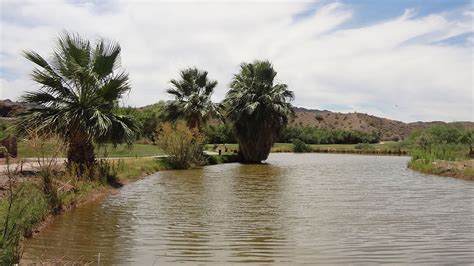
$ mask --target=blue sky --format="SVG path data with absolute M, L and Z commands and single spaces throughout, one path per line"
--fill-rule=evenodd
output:
M 354 25 L 360 25 L 372 23 L 382 20 L 387 20 L 403 13 L 407 8 L 414 9 L 418 16 L 425 16 L 434 13 L 448 12 L 457 9 L 467 9 L 472 3 L 468 0 L 344 0 L 342 2 L 351 6 L 355 9 L 357 15 L 353 19 Z
M 422 17 L 430 14 L 439 13 L 454 13 L 451 15 L 456 15 L 455 11 L 471 9 L 474 2 L 469 0 L 341 0 L 340 2 L 349 6 L 355 11 L 351 20 L 343 24 L 340 28 L 355 28 L 374 24 L 389 20 L 402 14 L 408 9 L 412 9 L 415 13 L 414 17 Z M 307 8 L 294 16 L 295 20 L 297 21 L 311 15 L 317 9 L 335 1 L 326 0 L 314 2 Z M 473 33 L 455 37 L 448 41 L 451 43 L 464 43 L 468 37 Z
M 350 6 L 354 9 L 356 13 L 349 24 L 352 26 L 361 26 L 393 18 L 403 13 L 407 9 L 413 9 L 417 11 L 418 16 L 422 16 L 434 13 L 440 13 L 450 11 L 461 8 L 461 9 L 465 9 L 472 5 L 472 1 L 466 0 L 341 0 L 340 2 Z M 315 10 L 320 7 L 335 1 L 324 0 L 315 2 L 312 4 L 305 10 L 300 13 L 304 14 L 308 14 L 311 10 Z
M 404 121 L 433 120 L 457 121 L 462 120 L 473 120 L 473 64 L 472 49 L 474 42 L 473 27 L 474 11 L 472 1 L 450 0 L 354 0 L 301 2 L 297 1 L 178 1 L 171 2 L 144 0 L 139 1 L 113 0 L 102 1 L 76 0 L 20 1 L 1 0 L 0 5 L 0 98 L 18 99 L 25 91 L 38 88 L 29 78 L 33 66 L 21 57 L 21 50 L 32 49 L 47 57 L 53 50 L 55 39 L 62 30 L 76 32 L 93 40 L 100 37 L 119 41 L 122 47 L 122 66 L 130 72 L 133 89 L 123 102 L 128 105 L 139 106 L 170 98 L 165 94 L 169 79 L 176 78 L 179 69 L 189 66 L 195 66 L 208 70 L 211 77 L 220 81 L 213 100 L 218 101 L 224 97 L 229 81 L 241 62 L 262 59 L 270 59 L 279 73 L 278 80 L 287 83 L 296 93 L 295 105 L 309 108 L 348 112 L 357 111 Z

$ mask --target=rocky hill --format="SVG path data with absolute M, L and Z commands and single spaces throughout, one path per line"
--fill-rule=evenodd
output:
M 424 128 L 439 124 L 448 124 L 445 122 L 440 121 L 426 122 L 420 122 L 406 123 L 399 121 L 378 117 L 362 113 L 345 113 L 333 112 L 326 110 L 313 110 L 302 108 L 295 108 L 295 117 L 291 120 L 290 124 L 296 126 L 307 127 L 305 126 L 324 128 L 346 130 L 356 130 L 370 133 L 371 132 L 380 132 L 382 140 L 391 140 L 402 139 L 408 136 L 412 130 L 419 128 Z M 474 129 L 474 122 L 452 122 L 451 124 L 458 124 L 465 127 Z

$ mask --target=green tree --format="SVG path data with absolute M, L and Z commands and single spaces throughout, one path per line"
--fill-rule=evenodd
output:
M 474 144 L 474 131 L 472 130 L 466 129 L 463 133 L 459 138 L 459 142 L 463 144 L 465 144 L 469 146 L 469 155 L 472 159 L 474 156 L 474 152 L 473 148 Z
M 209 80 L 207 71 L 200 70 L 194 67 L 195 68 L 188 68 L 180 71 L 180 80 L 172 79 L 170 82 L 173 86 L 165 91 L 169 94 L 173 95 L 175 99 L 167 104 L 165 108 L 165 116 L 167 120 L 171 120 L 184 119 L 190 128 L 196 128 L 200 129 L 203 123 L 207 122 L 210 117 L 214 115 L 218 115 L 218 105 L 212 102 L 211 99 L 212 94 L 218 82 L 214 80 Z
M 293 114 L 293 108 L 290 102 L 294 97 L 293 91 L 288 90 L 287 84 L 275 84 L 275 78 L 277 74 L 272 65 L 269 61 L 259 61 L 257 60 L 252 63 L 242 63 L 240 72 L 234 76 L 224 102 L 227 112 L 227 118 L 233 123 L 233 130 L 239 145 L 240 153 L 244 162 L 251 163 L 259 163 L 267 158 L 272 146 L 276 141 L 283 128 L 288 124 L 289 117 Z
M 120 115 L 115 112 L 118 102 L 124 94 L 130 90 L 129 75 L 120 69 L 119 57 L 121 49 L 118 43 L 99 40 L 95 45 L 75 34 L 64 33 L 58 39 L 56 48 L 49 62 L 34 51 L 25 51 L 24 56 L 38 67 L 31 74 L 33 80 L 42 86 L 38 91 L 28 92 L 23 96 L 24 101 L 35 104 L 36 108 L 32 109 L 20 120 L 19 128 L 24 130 L 32 127 L 40 132 L 57 134 L 63 138 L 68 147 L 68 162 L 80 165 L 92 165 L 95 161 L 94 144 L 109 142 L 114 144 L 125 143 L 131 144 L 137 134 L 138 128 L 136 122 L 130 116 Z
M 141 135 L 136 137 L 141 138 L 146 138 L 151 141 L 155 146 L 156 142 L 156 131 L 162 121 L 162 116 L 165 103 L 164 101 L 160 101 L 154 104 L 139 108 L 129 107 L 124 107 L 118 108 L 118 113 L 121 114 L 133 117 L 138 121 L 140 127 L 140 131 Z

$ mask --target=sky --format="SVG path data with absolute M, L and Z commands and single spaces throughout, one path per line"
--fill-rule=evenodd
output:
M 141 106 L 172 98 L 165 93 L 171 79 L 178 78 L 179 70 L 192 66 L 208 71 L 210 78 L 219 81 L 212 99 L 217 102 L 224 98 L 233 75 L 238 72 L 240 63 L 269 59 L 278 73 L 277 81 L 288 85 L 295 93 L 294 106 L 340 112 L 360 112 L 408 122 L 441 120 L 446 121 L 474 121 L 473 63 L 474 31 L 474 2 L 467 0 L 404 0 L 276 1 L 206 1 L 46 0 L 42 1 L 0 0 L 0 99 L 19 100 L 24 92 L 40 88 L 28 77 L 35 66 L 21 56 L 23 50 L 33 50 L 48 58 L 55 48 L 57 36 L 64 30 L 79 34 L 93 41 L 102 38 L 119 42 L 122 48 L 121 64 L 130 74 L 132 89 L 123 99 L 122 105 Z

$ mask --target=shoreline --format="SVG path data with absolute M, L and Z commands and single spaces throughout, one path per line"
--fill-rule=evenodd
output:
M 22 242 L 35 237 L 39 233 L 57 218 L 67 212 L 72 211 L 86 204 L 89 204 L 102 199 L 112 194 L 119 192 L 121 188 L 132 183 L 143 179 L 151 175 L 164 171 L 174 170 L 170 169 L 160 161 L 155 160 L 148 158 L 135 158 L 133 159 L 128 159 L 133 168 L 133 162 L 138 161 L 148 163 L 157 163 L 157 167 L 152 170 L 140 168 L 138 174 L 134 175 L 119 176 L 124 173 L 118 173 L 119 179 L 118 185 L 116 186 L 110 184 L 104 185 L 99 184 L 90 191 L 77 195 L 77 199 L 73 200 L 70 204 L 62 206 L 61 212 L 55 214 L 50 212 L 37 224 L 27 232 L 26 231 Z M 206 165 L 229 163 L 235 162 L 234 157 L 232 156 L 220 155 L 209 156 L 210 162 Z
M 408 162 L 408 168 L 412 170 L 420 173 L 453 178 L 466 180 L 469 181 L 474 181 L 474 158 L 469 160 L 459 161 L 448 161 L 438 160 L 431 162 L 424 162 L 420 160 L 412 161 Z

